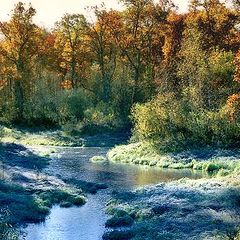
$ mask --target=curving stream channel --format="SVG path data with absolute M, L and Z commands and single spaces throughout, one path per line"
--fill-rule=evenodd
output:
M 92 163 L 88 159 L 96 155 L 105 155 L 110 148 L 104 147 L 84 147 L 82 148 L 57 148 L 57 152 L 53 155 L 49 165 L 45 171 L 54 175 L 58 174 L 65 178 L 74 178 L 87 181 L 107 184 L 108 189 L 99 191 L 96 195 L 89 194 L 87 203 L 81 207 L 61 208 L 58 206 L 53 207 L 49 216 L 44 223 L 36 224 L 29 224 L 24 230 L 24 234 L 21 239 L 30 240 L 100 240 L 106 229 L 104 225 L 109 216 L 105 212 L 105 205 L 110 198 L 113 190 L 117 191 L 132 190 L 138 187 L 164 182 L 176 180 L 185 177 L 196 179 L 203 177 L 203 172 L 194 171 L 189 169 L 185 170 L 172 170 L 122 164 L 106 163 Z

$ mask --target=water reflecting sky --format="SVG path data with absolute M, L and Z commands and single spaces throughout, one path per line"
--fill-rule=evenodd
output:
M 85 205 L 81 207 L 61 208 L 57 206 L 53 207 L 51 213 L 45 222 L 40 224 L 30 224 L 24 229 L 25 233 L 22 239 L 31 240 L 100 240 L 105 230 L 104 224 L 108 217 L 105 213 L 105 204 L 111 197 L 111 192 L 115 190 L 119 191 L 133 189 L 140 186 L 170 181 L 186 177 L 195 179 L 203 177 L 202 172 L 194 171 L 189 169 L 183 170 L 172 170 L 130 165 L 123 164 L 101 163 L 90 163 L 89 158 L 96 155 L 105 155 L 109 148 L 59 148 L 57 153 L 53 157 L 46 171 L 51 174 L 59 174 L 65 178 L 75 178 L 87 181 L 105 183 L 110 187 L 106 190 L 102 190 L 95 195 L 88 195 L 88 201 Z

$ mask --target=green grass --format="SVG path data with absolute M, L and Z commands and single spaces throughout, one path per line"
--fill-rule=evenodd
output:
M 171 168 L 176 169 L 191 168 L 195 170 L 204 170 L 202 171 L 217 173 L 224 175 L 228 174 L 232 172 L 240 170 L 240 156 L 239 152 L 228 152 L 221 150 L 213 150 L 209 149 L 203 150 L 198 150 L 198 153 L 194 154 L 190 151 L 186 152 L 171 154 L 162 153 L 158 151 L 151 143 L 147 142 L 142 142 L 138 143 L 130 143 L 132 144 L 118 146 L 109 151 L 107 155 L 109 161 L 117 163 L 123 163 L 143 165 L 153 166 L 163 168 Z M 235 157 L 231 157 L 231 154 L 236 155 Z M 200 156 L 204 154 L 207 156 Z
M 95 163 L 99 162 L 103 163 L 101 162 L 106 162 L 107 160 L 108 159 L 104 156 L 92 156 L 94 157 L 90 158 L 90 161 Z
M 79 137 L 72 136 L 60 130 L 54 131 L 37 131 L 33 132 L 34 129 L 25 129 L 9 128 L 4 126 L 0 126 L 0 130 L 1 134 L 0 136 L 1 142 L 11 143 L 15 143 L 24 145 L 28 145 L 32 146 L 34 145 L 41 146 L 39 145 L 46 146 L 82 146 L 82 139 Z
M 2 209 L 8 209 L 11 214 L 9 215 L 8 220 L 8 224 L 17 224 L 26 222 L 30 222 L 34 223 L 43 221 L 47 215 L 48 215 L 53 204 L 60 204 L 60 206 L 65 207 L 66 204 L 62 204 L 67 202 L 72 205 L 76 205 L 78 206 L 83 205 L 86 201 L 85 197 L 75 192 L 68 189 L 62 189 L 38 190 L 34 191 L 34 189 L 30 191 L 26 189 L 21 186 L 11 182 L 6 182 L 2 180 L 0 182 L 0 205 Z

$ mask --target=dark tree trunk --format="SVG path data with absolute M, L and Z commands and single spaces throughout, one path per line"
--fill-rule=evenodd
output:
M 22 121 L 23 117 L 24 105 L 24 96 L 22 84 L 20 79 L 19 79 L 15 81 L 15 90 L 14 88 L 15 96 L 15 100 L 16 116 L 16 121 Z

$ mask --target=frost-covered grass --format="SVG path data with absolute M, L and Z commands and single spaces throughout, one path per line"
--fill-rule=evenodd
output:
M 50 211 L 51 206 L 54 204 L 62 204 L 63 202 L 67 202 L 72 205 L 83 205 L 85 202 L 85 198 L 81 195 L 79 195 L 73 191 L 68 188 L 62 188 L 58 187 L 54 188 L 53 187 L 48 190 L 43 188 L 43 190 L 31 188 L 31 190 L 20 185 L 15 183 L 11 182 L 0 181 L 0 203 L 1 209 L 8 209 L 9 213 L 8 222 L 10 224 L 18 224 L 26 222 L 38 222 L 43 221 Z
M 203 149 L 192 151 L 187 151 L 179 153 L 161 153 L 156 150 L 157 149 L 147 142 L 142 142 L 140 143 L 134 143 L 126 145 L 121 145 L 116 147 L 109 151 L 107 156 L 110 161 L 122 163 L 135 164 L 154 166 L 164 168 L 172 168 L 176 169 L 187 168 L 192 168 L 196 170 L 202 170 L 210 172 L 218 172 L 222 175 L 226 175 L 237 169 L 240 170 L 240 151 L 223 150 Z
M 33 146 L 34 145 L 55 146 L 82 146 L 82 139 L 78 137 L 78 138 L 64 133 L 64 132 L 59 130 L 53 131 L 37 131 L 37 130 L 33 132 L 31 129 L 26 129 L 22 130 L 14 128 L 10 128 L 2 126 L 0 126 L 0 138 L 1 142 L 11 143 L 15 143 L 20 144 Z
M 42 169 L 48 165 L 48 159 L 40 156 L 25 147 L 24 146 L 12 143 L 4 143 L 0 145 L 0 239 L 17 239 L 17 233 L 15 227 L 25 223 L 36 223 L 44 220 L 49 213 L 51 208 L 54 204 L 58 204 L 62 207 L 79 206 L 83 205 L 86 201 L 85 195 L 80 187 L 64 181 L 58 177 L 52 176 L 42 173 Z
M 9 213 L 8 209 L 1 209 L 0 212 L 0 238 L 6 240 L 18 240 L 19 238 L 19 231 L 13 226 L 8 224 Z
M 10 148 L 6 147 L 0 151 L 0 158 L 10 157 L 7 159 L 3 159 L 0 162 L 2 174 L 0 180 L 0 209 L 7 209 L 10 213 L 7 220 L 9 224 L 19 224 L 43 221 L 50 211 L 50 208 L 55 204 L 59 204 L 64 207 L 66 203 L 71 206 L 74 205 L 78 206 L 83 205 L 86 201 L 82 189 L 74 185 L 66 183 L 58 177 L 48 175 L 41 172 L 42 163 L 41 157 L 38 158 L 31 155 L 17 157 L 19 150 L 23 151 L 23 147 L 18 147 L 12 144 Z M 35 168 L 39 160 L 40 162 L 39 169 Z M 3 154 L 5 149 L 7 154 Z M 31 163 L 26 164 L 27 160 Z M 22 162 L 18 161 L 22 158 Z M 16 159 L 14 162 L 14 155 Z M 33 166 L 31 162 L 34 162 Z
M 163 183 L 153 186 L 138 189 L 129 193 L 117 193 L 114 198 L 108 205 L 108 213 L 112 214 L 116 219 L 120 212 L 124 212 L 134 219 L 134 223 L 130 229 L 133 234 L 133 239 L 140 240 L 151 240 L 149 239 L 163 240 L 167 239 L 181 240 L 185 239 L 194 240 L 228 239 L 235 234 L 240 224 L 240 178 L 238 174 L 234 174 L 230 176 L 207 179 L 195 180 L 183 179 L 169 183 Z
M 174 169 L 188 168 L 205 171 L 213 173 L 212 178 L 196 180 L 183 179 L 169 183 L 164 183 L 149 187 L 141 188 L 133 192 L 121 193 L 117 193 L 109 203 L 107 210 L 109 214 L 113 215 L 112 219 L 116 221 L 120 213 L 124 212 L 134 220 L 132 227 L 126 229 L 132 233 L 131 238 L 137 240 L 148 240 L 152 239 L 161 240 L 180 240 L 184 239 L 193 240 L 236 240 L 240 239 L 238 234 L 240 223 L 240 152 L 236 150 L 220 150 L 208 148 L 177 153 L 160 153 L 154 146 L 147 142 L 141 142 L 118 146 L 108 152 L 108 160 L 118 163 L 137 164 L 146 165 L 164 168 L 176 168 Z
M 107 161 L 107 158 L 104 156 L 94 156 L 90 158 L 90 161 L 95 163 L 99 162 L 102 163 Z

